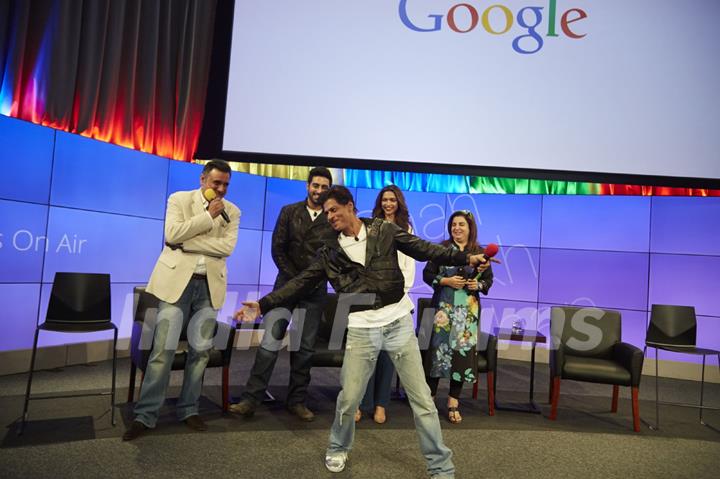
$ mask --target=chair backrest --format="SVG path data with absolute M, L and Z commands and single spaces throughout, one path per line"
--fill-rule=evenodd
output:
M 556 306 L 551 308 L 551 348 L 562 347 L 565 354 L 573 356 L 579 356 L 603 358 L 611 357 L 614 345 L 621 341 L 621 316 L 618 311 L 608 310 L 591 307 L 560 307 Z
M 329 293 L 325 304 L 324 311 L 319 323 L 317 338 L 326 344 L 332 343 L 333 349 L 339 349 L 344 348 L 344 340 L 348 321 L 347 317 L 343 318 L 337 317 L 338 309 L 338 295 L 335 293 Z
M 147 320 L 155 319 L 159 305 L 159 299 L 153 295 L 146 292 L 145 286 L 134 286 L 133 307 L 134 314 L 133 315 L 134 321 L 139 322 L 144 322 Z
M 429 346 L 436 309 L 432 305 L 432 298 L 424 297 L 417 299 L 417 313 L 416 318 L 415 333 L 418 338 L 418 342 L 422 351 L 426 350 Z
M 110 274 L 56 272 L 54 279 L 46 316 L 46 322 L 53 323 L 105 323 L 111 321 L 111 307 Z
M 690 306 L 663 305 L 653 304 L 651 308 L 651 315 L 646 337 L 646 344 L 651 346 L 656 345 L 684 346 L 693 347 L 696 345 L 696 334 L 697 328 L 695 308 Z

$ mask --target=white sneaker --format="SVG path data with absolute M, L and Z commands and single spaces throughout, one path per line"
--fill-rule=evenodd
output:
M 342 472 L 345 468 L 346 463 L 347 459 L 347 452 L 337 452 L 339 453 L 327 454 L 325 458 L 325 465 L 327 469 L 331 472 L 336 473 Z

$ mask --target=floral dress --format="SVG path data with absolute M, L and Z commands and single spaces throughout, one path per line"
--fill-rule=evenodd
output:
M 433 304 L 437 309 L 434 321 L 429 350 L 425 360 L 426 376 L 431 377 L 447 378 L 456 381 L 472 383 L 476 382 L 478 329 L 480 306 L 477 292 L 469 292 L 465 289 L 455 289 L 448 286 L 440 286 L 439 282 L 444 277 L 450 277 L 458 275 L 467 277 L 470 272 L 464 266 L 438 266 L 429 261 L 424 271 L 424 280 L 435 289 Z M 486 294 L 492 283 L 492 272 L 489 268 L 480 277 L 481 284 L 480 291 Z

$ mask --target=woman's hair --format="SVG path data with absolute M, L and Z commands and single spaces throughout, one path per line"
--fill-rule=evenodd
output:
M 382 198 L 385 192 L 392 192 L 395 196 L 397 200 L 397 210 L 395 214 L 395 218 L 394 223 L 398 225 L 403 231 L 409 231 L 411 224 L 409 217 L 409 213 L 406 201 L 402 192 L 396 185 L 389 185 L 382 188 L 377 196 L 372 213 L 372 218 L 377 218 L 386 219 L 382 207 Z
M 452 236 L 452 225 L 454 218 L 461 216 L 467 221 L 469 228 L 468 241 L 464 251 L 471 252 L 475 252 L 480 250 L 479 244 L 477 242 L 477 227 L 472 214 L 469 210 L 457 210 L 449 218 L 447 227 L 449 238 L 442 243 L 443 245 L 448 246 L 454 243 Z

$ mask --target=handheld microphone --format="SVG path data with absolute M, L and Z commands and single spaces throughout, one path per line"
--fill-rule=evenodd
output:
M 490 243 L 485 247 L 484 251 L 483 256 L 486 261 L 489 261 L 498 253 L 499 249 L 498 245 L 494 243 Z
M 209 188 L 204 190 L 203 195 L 205 199 L 209 202 L 216 198 L 217 196 L 216 192 Z M 220 214 L 226 223 L 230 223 L 230 220 L 228 215 L 226 211 L 222 210 Z
M 500 261 L 493 258 L 499 251 L 498 245 L 494 243 L 491 243 L 486 246 L 482 255 L 487 263 L 489 261 L 500 263 Z M 482 274 L 482 273 L 480 273 L 474 278 L 478 281 Z

